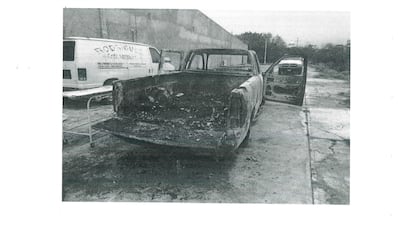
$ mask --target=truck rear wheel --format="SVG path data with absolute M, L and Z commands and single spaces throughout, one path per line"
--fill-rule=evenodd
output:
M 305 91 L 305 89 L 303 89 L 303 92 L 301 92 L 297 99 L 295 103 L 295 105 L 302 106 L 304 101 Z
M 241 144 L 239 145 L 242 147 L 246 147 L 248 145 L 250 137 L 250 126 L 249 128 L 245 138 L 243 140 Z

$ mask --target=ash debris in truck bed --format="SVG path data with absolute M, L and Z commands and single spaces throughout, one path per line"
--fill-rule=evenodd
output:
M 167 125 L 176 128 L 174 127 L 197 130 L 215 130 L 225 128 L 225 122 L 227 110 L 228 99 L 227 95 L 220 94 L 220 92 L 211 92 L 216 94 L 189 93 L 183 92 L 172 92 L 162 87 L 155 87 L 146 91 L 146 95 L 141 96 L 140 100 L 136 103 L 131 112 L 131 117 L 138 121 Z

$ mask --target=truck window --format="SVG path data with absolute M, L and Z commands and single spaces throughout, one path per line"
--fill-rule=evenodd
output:
M 155 63 L 160 63 L 160 55 L 157 50 L 153 48 L 149 48 L 152 59 L 152 62 Z
M 198 54 L 193 56 L 190 64 L 189 69 L 195 70 L 199 70 L 203 69 L 203 57 L 200 55 Z
M 74 61 L 75 47 L 75 41 L 64 41 L 63 44 L 63 61 Z
M 234 54 L 230 55 L 226 54 L 210 54 L 208 58 L 207 68 L 208 70 L 229 71 L 252 71 L 253 68 L 250 60 L 247 55 L 242 55 Z

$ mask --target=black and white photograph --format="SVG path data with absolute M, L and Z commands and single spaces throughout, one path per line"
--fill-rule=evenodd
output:
M 31 1 L 17 0 L 3 5 L 1 16 L 2 109 L 1 114 L 0 192 L 1 228 L 201 228 L 413 228 L 411 208 L 414 204 L 413 168 L 411 111 L 413 79 L 410 75 L 410 61 L 413 52 L 412 8 L 408 1 L 348 1 L 343 0 L 285 1 L 264 0 L 198 1 L 184 0 L 118 1 L 96 0 Z
M 176 202 L 219 203 L 322 204 L 348 205 L 350 197 L 350 63 L 350 12 L 244 11 L 206 11 L 195 9 L 141 9 L 63 8 L 63 152 L 62 201 Z

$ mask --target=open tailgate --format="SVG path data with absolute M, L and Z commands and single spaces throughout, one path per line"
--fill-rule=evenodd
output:
M 216 149 L 221 145 L 221 142 L 225 134 L 225 131 L 209 130 L 196 130 L 183 126 L 177 126 L 173 124 L 166 125 L 166 123 L 156 123 L 142 122 L 128 118 L 120 118 L 116 117 L 93 125 L 93 128 L 118 136 L 161 145 L 162 145 L 195 148 Z

